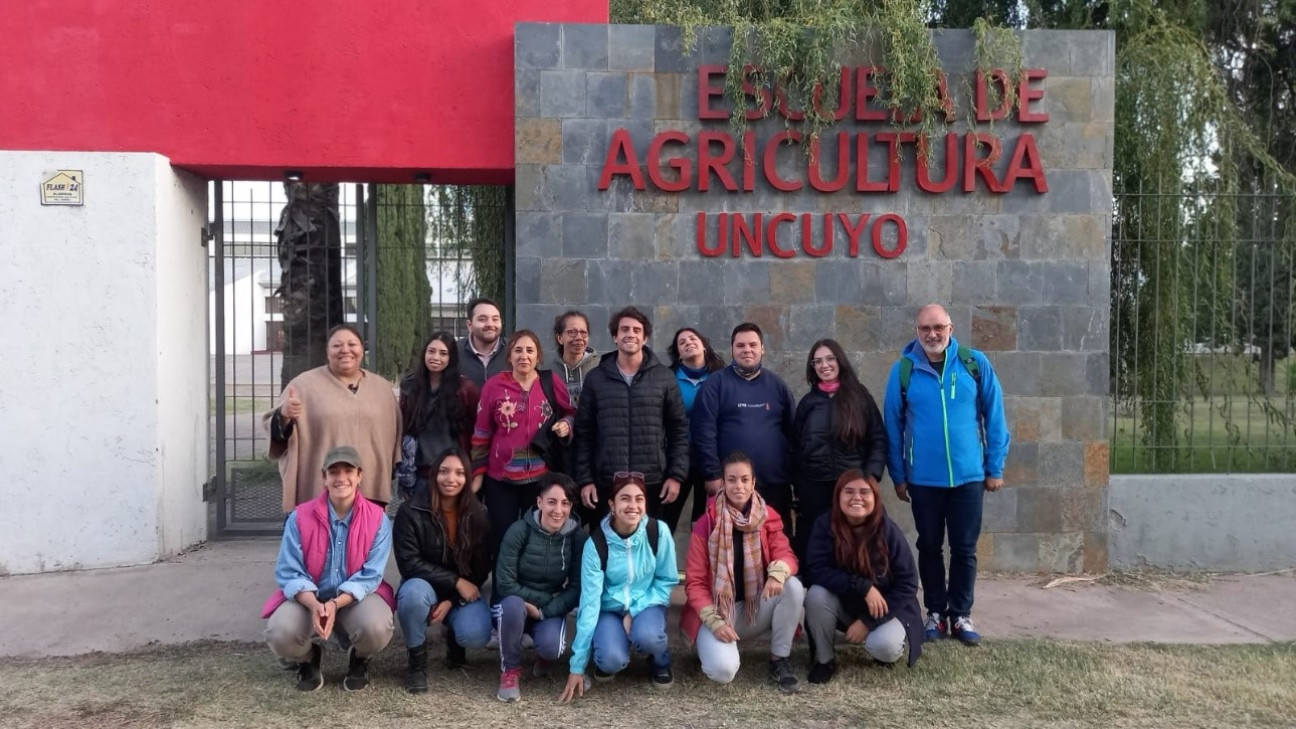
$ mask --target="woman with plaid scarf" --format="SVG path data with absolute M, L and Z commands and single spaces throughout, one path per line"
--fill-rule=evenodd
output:
M 783 518 L 757 494 L 752 459 L 737 450 L 723 461 L 723 488 L 693 527 L 687 561 L 685 583 L 686 603 L 681 620 L 681 629 L 695 644 L 704 674 L 720 684 L 731 682 L 739 667 L 738 641 L 771 634 L 770 680 L 784 693 L 796 693 L 800 687 L 788 659 L 801 616 L 805 589 L 795 575 L 799 565 L 783 529 Z

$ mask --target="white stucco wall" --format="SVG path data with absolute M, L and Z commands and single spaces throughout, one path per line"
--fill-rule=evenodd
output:
M 206 205 L 201 183 L 173 172 L 164 158 L 151 154 L 0 152 L 0 341 L 6 342 L 5 376 L 0 378 L 0 466 L 0 502 L 7 519 L 0 536 L 0 574 L 149 563 L 203 537 L 201 485 L 206 478 L 205 260 L 198 236 Z M 85 205 L 78 207 L 40 206 L 39 183 L 60 168 L 85 172 Z
M 158 556 L 171 555 L 205 538 L 206 508 L 202 498 L 203 483 L 208 479 L 208 360 L 206 349 L 207 295 L 205 284 L 208 265 L 207 252 L 201 243 L 201 230 L 207 219 L 207 185 L 202 179 L 172 169 L 165 158 L 154 156 L 156 191 L 156 299 L 159 313 L 156 320 L 158 453 L 160 459 L 157 476 Z

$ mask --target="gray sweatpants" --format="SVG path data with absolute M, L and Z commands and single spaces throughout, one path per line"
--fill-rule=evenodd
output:
M 837 595 L 819 585 L 813 585 L 808 592 L 805 603 L 805 621 L 807 633 L 813 642 L 815 663 L 828 663 L 834 659 L 836 634 L 839 628 L 844 629 L 853 618 L 845 613 Z M 869 632 L 864 644 L 865 651 L 874 659 L 884 663 L 896 663 L 906 652 L 906 630 L 897 618 L 891 618 Z
M 796 576 L 787 577 L 781 594 L 767 600 L 761 600 L 759 607 L 749 623 L 745 617 L 745 602 L 737 602 L 734 608 L 734 629 L 740 639 L 749 639 L 771 632 L 771 656 L 784 659 L 789 656 L 800 619 L 805 590 Z M 704 674 L 713 681 L 724 684 L 731 682 L 737 673 L 740 663 L 738 643 L 723 643 L 704 624 L 698 631 L 696 648 Z
M 335 619 L 334 632 L 353 646 L 360 657 L 370 657 L 386 647 L 394 632 L 393 614 L 386 602 L 376 593 L 371 593 L 362 600 L 341 609 Z M 296 601 L 286 601 L 277 608 L 269 619 L 264 633 L 267 643 L 277 657 L 299 663 L 308 661 L 314 636 L 310 612 Z

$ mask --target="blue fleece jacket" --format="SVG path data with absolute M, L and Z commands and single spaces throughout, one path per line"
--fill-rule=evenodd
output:
M 915 339 L 906 346 L 902 356 L 913 361 L 913 367 L 907 390 L 907 409 L 902 404 L 899 361 L 891 369 L 885 396 L 885 424 L 888 436 L 888 468 L 894 483 L 953 487 L 991 477 L 1002 478 L 1010 438 L 1004 413 L 1001 387 L 990 361 L 980 351 L 972 350 L 980 371 L 980 387 L 957 354 L 959 343 L 951 336 L 941 371 L 931 366 L 919 341 Z
M 787 384 L 772 371 L 765 369 L 754 380 L 745 380 L 732 365 L 711 374 L 698 391 L 690 417 L 690 430 L 698 466 L 705 479 L 721 478 L 721 463 L 733 450 L 741 450 L 752 459 L 757 483 L 771 485 L 790 484 L 789 449 L 794 431 L 795 401 Z
M 648 542 L 647 528 L 648 518 L 644 517 L 631 535 L 624 539 L 612 528 L 610 514 L 592 528 L 603 530 L 608 546 L 608 563 L 606 573 L 602 567 L 594 539 L 586 539 L 582 557 L 581 593 L 569 667 L 570 673 L 583 674 L 589 661 L 593 635 L 601 612 L 608 612 L 635 617 L 648 607 L 659 606 L 669 607 L 672 590 L 679 581 L 674 539 L 669 528 L 659 523 L 656 555 Z

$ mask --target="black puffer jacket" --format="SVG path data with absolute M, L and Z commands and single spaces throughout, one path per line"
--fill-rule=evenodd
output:
M 862 444 L 853 448 L 833 437 L 834 415 L 833 398 L 815 387 L 801 399 L 795 414 L 797 483 L 833 483 L 845 470 L 858 469 L 880 481 L 886 464 L 887 439 L 882 416 L 875 402 L 865 409 L 866 430 Z
M 463 536 L 468 530 L 476 536 L 477 543 L 470 557 L 469 574 L 459 572 L 442 524 L 432 513 L 426 494 L 416 497 L 403 503 L 398 511 L 393 530 L 393 549 L 398 569 L 403 580 L 418 578 L 427 581 L 441 599 L 458 599 L 456 584 L 461 577 L 479 587 L 484 584 L 493 566 L 489 534 L 490 526 L 485 508 L 474 499 L 472 508 L 459 515 L 458 535 Z
M 578 606 L 581 590 L 582 555 L 586 535 L 575 518 L 570 518 L 557 533 L 550 533 L 541 528 L 538 509 L 533 507 L 508 529 L 501 544 L 496 570 L 497 599 L 515 595 L 539 608 L 544 618 L 566 615 Z
M 647 485 L 659 485 L 667 478 L 687 479 L 689 463 L 688 421 L 674 373 L 658 361 L 650 349 L 645 346 L 643 362 L 628 387 L 619 370 L 616 351 L 603 355 L 599 365 L 587 375 L 577 411 L 572 475 L 578 485 L 593 483 L 605 488 L 611 484 L 614 472 L 623 471 L 643 472 Z

